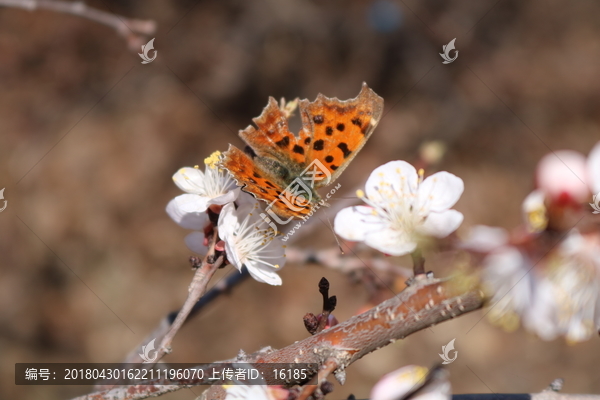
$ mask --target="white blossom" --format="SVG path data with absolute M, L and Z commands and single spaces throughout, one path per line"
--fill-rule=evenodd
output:
M 173 220 L 181 226 L 188 229 L 202 230 L 208 224 L 208 216 L 206 212 L 211 205 L 221 206 L 235 201 L 241 191 L 227 172 L 216 167 L 221 153 L 216 152 L 204 160 L 206 167 L 203 173 L 198 166 L 193 168 L 187 167 L 182 168 L 173 175 L 173 180 L 178 187 L 186 193 L 178 196 L 171 200 L 167 206 L 166 211 Z
M 463 180 L 447 172 L 438 172 L 423 180 L 422 170 L 418 174 L 413 166 L 404 161 L 392 161 L 375 169 L 368 178 L 365 189 L 366 194 L 358 190 L 357 195 L 368 205 L 351 207 L 341 210 L 337 215 L 334 222 L 335 232 L 345 239 L 355 241 L 363 241 L 368 245 L 389 255 L 402 255 L 414 251 L 421 236 L 445 237 L 457 229 L 464 219 L 460 212 L 450 209 L 459 199 L 464 189 Z
M 228 260 L 239 270 L 244 266 L 255 280 L 273 285 L 281 285 L 282 281 L 276 271 L 285 265 L 285 248 L 281 240 L 260 216 L 260 206 L 253 198 L 253 202 L 240 201 L 237 210 L 233 203 L 225 205 L 221 211 L 219 219 L 219 236 L 223 239 Z M 249 199 L 250 195 L 240 196 L 240 199 Z

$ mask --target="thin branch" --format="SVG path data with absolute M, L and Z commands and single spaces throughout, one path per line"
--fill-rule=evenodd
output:
M 189 294 L 184 304 L 170 327 L 169 331 L 163 337 L 160 347 L 157 352 L 157 357 L 153 364 L 159 361 L 165 355 L 171 352 L 171 343 L 177 333 L 188 317 L 194 306 L 206 291 L 208 283 L 216 271 L 223 263 L 224 259 L 223 255 L 219 255 L 215 262 L 215 246 L 218 239 L 218 231 L 216 226 L 209 240 L 208 251 L 201 265 L 196 271 L 189 288 Z
M 232 288 L 245 281 L 250 275 L 245 267 L 241 272 L 236 271 L 217 283 L 204 295 L 198 300 L 189 313 L 187 318 L 184 322 L 184 324 L 190 321 L 192 317 L 196 315 L 214 300 L 223 294 L 229 292 Z M 145 338 L 143 342 L 126 357 L 124 363 L 137 363 L 141 362 L 140 353 L 143 353 L 142 347 L 153 339 L 164 337 L 181 310 L 177 310 L 170 313 L 162 319 L 158 326 Z
M 307 400 L 316 391 L 320 389 L 320 384 L 326 380 L 327 378 L 338 366 L 337 362 L 335 358 L 329 358 L 324 362 L 319 371 L 311 380 L 307 385 L 304 385 L 297 399 L 298 400 Z
M 130 49 L 135 50 L 139 49 L 144 41 L 141 36 L 152 35 L 156 30 L 156 23 L 152 20 L 146 20 L 130 19 L 93 8 L 80 1 L 73 2 L 56 0 L 0 0 L 0 7 L 10 7 L 23 9 L 31 11 L 42 9 L 78 16 L 110 27 L 127 40 Z
M 343 273 L 349 273 L 368 268 L 378 272 L 389 273 L 393 275 L 408 278 L 413 275 L 411 270 L 397 265 L 381 257 L 376 258 L 360 259 L 342 254 L 337 246 L 321 250 L 290 248 L 287 249 L 286 253 L 287 263 L 305 264 L 310 262 L 320 264 L 327 268 L 339 271 Z

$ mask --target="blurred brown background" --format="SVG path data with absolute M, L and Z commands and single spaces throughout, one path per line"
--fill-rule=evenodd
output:
M 423 141 L 442 140 L 449 149 L 439 167 L 463 178 L 467 190 L 456 207 L 466 215 L 461 231 L 476 223 L 513 227 L 520 222 L 520 202 L 531 189 L 535 164 L 550 149 L 572 148 L 586 153 L 600 138 L 600 4 L 594 0 L 370 1 L 294 1 L 290 0 L 214 1 L 88 1 L 89 5 L 132 18 L 153 19 L 158 23 L 155 44 L 159 57 L 146 66 L 110 28 L 79 18 L 50 12 L 0 8 L 0 189 L 4 186 L 8 207 L 0 218 L 0 398 L 65 399 L 91 391 L 91 387 L 14 386 L 14 362 L 118 362 L 147 336 L 163 316 L 182 305 L 192 273 L 183 239 L 187 232 L 172 222 L 163 210 L 170 198 L 180 194 L 170 177 L 179 167 L 199 164 L 216 149 L 226 150 L 228 143 L 242 144 L 236 133 L 259 115 L 269 96 L 314 99 L 319 92 L 344 99 L 355 96 L 364 80 L 385 100 L 385 116 L 370 141 L 339 181 L 348 189 L 363 183 L 372 169 L 392 159 L 414 160 Z M 348 381 L 328 398 L 367 397 L 372 386 L 382 374 L 411 363 L 430 366 L 440 361 L 441 346 L 456 337 L 458 360 L 449 366 L 454 393 L 536 392 L 558 377 L 566 378 L 565 392 L 600 393 L 600 338 L 571 347 L 560 340 L 545 343 L 521 331 L 507 335 L 483 320 L 466 335 L 484 314 L 480 311 L 415 334 L 370 355 L 348 368 Z M 366 289 L 338 273 L 316 265 L 286 265 L 281 288 L 249 281 L 212 304 L 181 331 L 167 361 L 205 362 L 232 357 L 240 349 L 252 352 L 267 344 L 279 348 L 307 336 L 301 317 L 307 312 L 319 312 L 318 279 L 327 276 L 338 299 L 337 319 L 343 320 L 353 315 L 366 299 Z M 326 229 L 297 244 L 306 248 L 325 248 L 336 244 L 331 232 Z M 453 63 L 444 66 L 438 52 L 454 37 L 460 57 Z M 439 275 L 448 275 L 452 260 L 439 257 L 428 262 Z M 164 399 L 194 399 L 201 387 L 170 394 Z M 390 260 L 409 267 L 408 258 Z

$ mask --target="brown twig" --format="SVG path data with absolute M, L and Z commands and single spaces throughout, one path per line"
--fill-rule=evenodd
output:
M 80 1 L 75 2 L 55 0 L 0 0 L 0 7 L 8 7 L 19 8 L 31 11 L 43 9 L 74 15 L 108 26 L 115 30 L 118 34 L 126 39 L 131 50 L 138 50 L 143 43 L 141 36 L 152 35 L 156 30 L 156 23 L 152 20 L 146 20 L 130 19 L 93 8 Z
M 320 386 L 327 378 L 338 366 L 338 364 L 335 358 L 328 358 L 323 364 L 317 374 L 311 380 L 308 384 L 304 385 L 297 399 L 298 400 L 306 400 L 317 391 L 319 390 Z
M 196 270 L 195 274 L 189 287 L 189 293 L 185 302 L 167 333 L 164 335 L 157 353 L 157 357 L 153 364 L 157 362 L 165 355 L 171 352 L 171 345 L 172 341 L 187 318 L 195 304 L 206 291 L 208 283 L 216 271 L 223 263 L 224 259 L 223 255 L 219 255 L 215 262 L 215 245 L 218 239 L 218 230 L 216 226 L 209 240 L 208 250 L 201 265 Z

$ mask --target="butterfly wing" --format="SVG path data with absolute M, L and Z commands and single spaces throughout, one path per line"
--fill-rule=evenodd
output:
M 220 165 L 228 170 L 239 186 L 242 186 L 243 191 L 253 195 L 256 199 L 263 200 L 271 205 L 266 209 L 271 208 L 278 215 L 284 218 L 294 217 L 295 218 L 301 218 L 310 212 L 311 206 L 304 201 L 286 190 L 286 184 L 270 170 L 261 166 L 261 163 L 255 162 L 257 157 L 253 158 L 241 150 L 231 144 L 228 151 L 223 154 Z
M 275 159 L 292 174 L 306 163 L 306 151 L 308 148 L 307 136 L 303 135 L 297 136 L 289 131 L 288 122 L 288 115 L 280 109 L 275 99 L 270 97 L 269 102 L 259 117 L 252 119 L 257 128 L 251 125 L 240 132 L 240 136 L 252 149 L 259 157 L 270 157 Z
M 309 214 L 314 204 L 321 199 L 314 189 L 328 184 L 337 178 L 364 145 L 381 118 L 383 107 L 383 100 L 364 84 L 357 98 L 344 101 L 328 98 L 320 94 L 314 102 L 300 101 L 300 111 L 302 122 L 302 129 L 298 136 L 289 132 L 288 117 L 272 96 L 260 116 L 252 120 L 256 126 L 249 126 L 240 132 L 240 136 L 248 145 L 248 151 L 244 152 L 232 145 L 223 155 L 221 166 L 227 169 L 244 191 L 253 195 L 257 198 L 268 202 L 277 215 L 285 217 L 291 216 L 299 218 Z M 308 186 L 301 187 L 297 181 L 307 183 L 307 178 L 313 182 Z
M 328 98 L 320 94 L 314 102 L 301 101 L 299 106 L 301 115 L 305 140 L 311 144 L 304 150 L 305 156 L 305 163 L 309 164 L 317 160 L 330 172 L 330 179 L 316 182 L 316 187 L 321 187 L 333 182 L 343 171 L 362 148 L 376 127 L 382 116 L 384 100 L 364 83 L 358 97 L 349 100 L 341 101 L 336 98 Z

